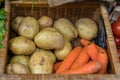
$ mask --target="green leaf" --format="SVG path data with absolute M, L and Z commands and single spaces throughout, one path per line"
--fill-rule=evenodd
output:
M 0 48 L 5 48 L 5 46 L 4 45 L 0 43 Z
M 0 34 L 0 42 L 2 42 L 3 38 L 3 34 L 1 32 Z
M 0 27 L 1 29 L 4 25 L 4 20 L 0 20 Z
M 0 27 L 0 33 L 4 33 L 3 34 L 6 32 L 6 29 L 4 25 L 1 29 Z
M 4 9 L 2 9 L 4 8 L 0 9 L 0 48 L 4 48 L 4 44 L 3 46 L 2 42 L 6 31 L 5 22 L 4 20 L 6 19 L 6 13 Z
M 0 20 L 5 20 L 6 18 L 6 12 L 3 7 L 1 10 L 0 8 Z

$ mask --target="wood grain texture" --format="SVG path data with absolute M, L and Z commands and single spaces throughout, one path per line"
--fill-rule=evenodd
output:
M 46 74 L 42 75 L 44 74 L 39 75 L 41 74 L 37 75 L 6 75 L 2 74 L 4 75 L 0 75 L 0 80 L 119 80 L 119 77 L 120 75 L 109 74 L 103 75 L 95 75 L 97 74 L 89 75 L 90 74 L 86 75 L 59 75 L 55 74 L 49 75 Z
M 5 72 L 5 71 L 7 60 L 8 47 L 9 33 L 9 19 L 10 15 L 9 11 L 10 13 L 10 8 L 9 3 L 6 2 L 5 5 L 6 16 L 7 18 L 5 21 L 5 23 L 7 30 L 4 36 L 3 42 L 2 42 L 5 47 L 6 48 L 1 48 L 0 51 L 0 74 Z

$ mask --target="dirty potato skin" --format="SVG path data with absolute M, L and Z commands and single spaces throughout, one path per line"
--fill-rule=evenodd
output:
M 51 52 L 47 51 L 40 49 L 40 50 L 34 53 L 33 54 L 30 59 L 29 65 L 31 73 L 34 74 L 51 74 L 53 71 L 53 61 L 49 54 L 47 54 Z
M 55 63 L 56 59 L 55 55 L 52 51 L 46 50 L 48 51 L 44 50 L 40 49 L 41 48 L 36 48 L 35 52 L 40 52 L 38 51 L 45 53 L 46 53 L 50 56 L 52 64 L 53 63 Z
M 21 55 L 15 55 L 17 56 L 13 56 L 10 61 L 10 63 L 20 63 L 28 67 L 29 67 L 28 63 L 29 65 L 29 61 L 30 57 L 29 56 Z
M 13 53 L 17 55 L 23 55 L 21 54 L 25 55 L 29 55 L 35 51 L 36 47 L 36 46 L 33 41 L 28 38 L 21 36 L 13 38 L 9 41 L 9 48 L 11 51 Z
M 63 36 L 67 38 L 69 41 L 70 39 L 70 41 L 78 36 L 78 33 L 76 28 L 72 23 L 72 22 L 65 18 L 59 18 L 58 20 L 54 21 L 53 27 L 59 31 L 59 32 L 63 34 Z
M 39 24 L 37 20 L 33 17 L 27 17 L 22 20 L 18 30 L 19 35 L 27 37 L 31 39 L 33 39 L 39 31 Z
M 98 31 L 98 27 L 96 23 L 94 23 L 96 22 L 89 18 L 81 18 L 77 20 L 75 24 L 77 28 L 80 39 L 81 38 L 85 39 L 90 40 L 94 39 L 97 35 Z
M 7 70 L 7 74 L 30 74 L 30 72 L 28 68 L 29 67 L 27 67 L 24 65 L 20 63 L 10 63 L 9 65 L 8 63 Z
M 51 17 L 45 16 L 41 16 L 43 17 L 39 18 L 38 23 L 39 21 L 40 29 L 42 29 L 47 27 L 51 27 L 53 23 L 53 19 Z
M 72 49 L 72 47 L 70 41 L 65 38 L 64 42 L 65 40 L 65 43 L 62 49 L 58 50 L 54 50 L 55 55 L 58 60 L 64 60 L 65 57 L 69 54 Z
M 16 33 L 18 33 L 18 29 L 21 22 L 24 18 L 25 17 L 19 16 L 18 16 L 12 21 L 11 26 L 12 30 Z
M 47 28 L 42 29 L 36 36 L 35 35 L 34 41 L 37 46 L 42 49 L 50 50 L 55 49 L 61 49 L 63 47 L 64 43 L 64 39 L 62 35 L 63 34 L 61 34 L 55 29 L 51 27 Z

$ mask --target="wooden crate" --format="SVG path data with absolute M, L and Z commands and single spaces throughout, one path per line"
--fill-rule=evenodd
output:
M 120 66 L 116 48 L 112 32 L 110 23 L 108 14 L 106 9 L 103 5 L 98 2 L 86 2 L 74 3 L 70 3 L 55 7 L 49 7 L 47 3 L 48 2 L 39 2 L 39 0 L 37 2 L 36 1 L 33 10 L 33 14 L 31 15 L 37 19 L 44 15 L 47 15 L 53 18 L 54 20 L 60 18 L 60 17 L 64 17 L 70 19 L 73 23 L 78 19 L 82 17 L 89 17 L 98 22 L 99 18 L 99 14 L 101 14 L 103 17 L 105 25 L 105 27 L 107 35 L 106 38 L 107 36 L 106 42 L 107 40 L 107 49 L 109 60 L 108 69 L 108 73 L 106 74 L 95 74 L 77 75 L 67 75 L 49 74 L 40 74 L 34 75 L 36 74 L 20 75 L 7 75 L 6 72 L 6 67 L 8 60 L 9 53 L 8 48 L 8 43 L 10 34 L 11 36 L 10 24 L 13 19 L 17 16 L 29 16 L 30 14 L 30 13 L 32 2 L 14 1 L 8 2 L 10 1 L 6 0 L 5 3 L 5 9 L 7 12 L 7 16 L 6 25 L 8 29 L 8 33 L 7 31 L 4 41 L 5 42 L 3 42 L 6 48 L 2 49 L 0 49 L 0 71 L 1 75 L 0 76 L 0 80 L 37 80 L 39 79 L 44 80 L 56 80 L 54 79 L 60 80 L 58 79 L 65 80 L 75 80 L 79 79 L 84 80 L 117 80 L 119 77 L 120 70 L 119 66 Z

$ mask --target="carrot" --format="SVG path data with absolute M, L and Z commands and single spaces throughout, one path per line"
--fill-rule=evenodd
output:
M 71 69 L 58 73 L 61 74 L 89 74 L 97 72 L 99 69 L 100 71 L 101 65 L 101 63 L 97 61 L 91 61 L 83 65 L 78 67 L 79 68 Z
M 84 46 L 85 46 L 91 43 L 89 40 L 84 39 L 80 39 L 80 43 Z
M 82 49 L 82 47 L 80 46 L 78 46 L 74 48 L 65 58 L 60 66 L 57 70 L 56 73 L 62 72 L 70 68 L 71 66 L 78 56 Z
M 89 58 L 89 57 L 87 53 L 86 47 L 84 47 L 80 53 L 78 57 L 75 61 L 71 67 L 71 69 L 76 68 L 88 62 Z
M 99 50 L 99 51 L 97 59 L 100 63 L 101 61 L 102 67 L 97 73 L 102 74 L 106 73 L 107 71 L 108 58 L 107 55 L 106 51 L 102 48 L 98 46 Z
M 97 60 L 97 56 L 99 51 L 96 45 L 97 44 L 91 43 L 88 45 L 87 46 L 87 51 L 89 52 L 87 52 L 89 56 L 91 59 L 96 61 Z
M 108 60 L 107 54 L 105 50 L 97 45 L 96 46 L 98 49 L 98 55 L 96 52 L 97 56 L 97 61 L 101 62 L 102 66 L 102 68 L 96 73 L 102 73 L 100 74 L 106 73 L 107 68 Z M 91 42 L 87 40 L 83 39 L 81 39 L 80 42 L 83 46 L 90 44 Z M 93 49 L 91 47 L 89 51 Z M 93 58 L 94 59 L 96 60 L 96 58 Z M 92 57 L 92 52 L 91 55 Z M 93 56 L 95 57 L 95 55 Z M 94 54 L 95 54 L 95 53 L 94 52 Z M 90 57 L 90 54 L 89 55 Z
M 55 63 L 53 66 L 53 70 L 55 71 L 59 68 L 62 63 L 62 60 L 61 62 Z

